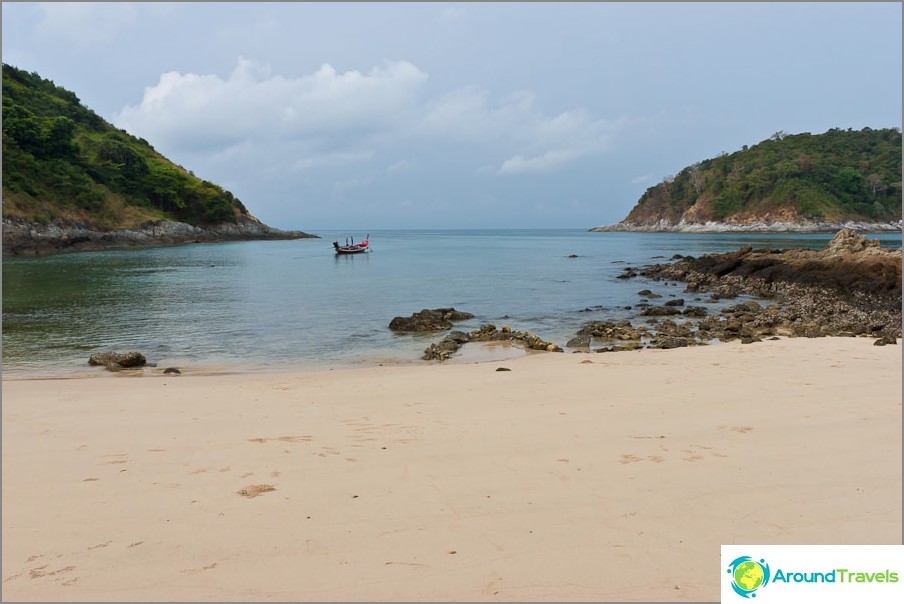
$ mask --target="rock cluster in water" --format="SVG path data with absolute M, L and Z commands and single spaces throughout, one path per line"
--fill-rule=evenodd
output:
M 390 321 L 389 328 L 394 331 L 412 332 L 439 331 L 449 329 L 453 326 L 453 322 L 474 318 L 473 314 L 457 310 L 453 308 L 441 308 L 437 309 L 424 309 L 407 317 L 397 316 Z
M 684 301 L 673 300 L 661 306 L 647 306 L 639 313 L 647 318 L 648 327 L 634 327 L 628 322 L 593 322 L 584 325 L 570 345 L 589 344 L 592 337 L 611 344 L 597 350 L 601 352 L 639 349 L 644 347 L 669 348 L 705 344 L 713 340 L 728 341 L 739 339 L 743 343 L 759 341 L 768 336 L 814 337 L 831 336 L 874 336 L 877 345 L 894 344 L 901 335 L 901 250 L 882 249 L 877 240 L 869 240 L 845 228 L 822 250 L 754 250 L 748 246 L 733 253 L 680 258 L 674 263 L 624 269 L 625 279 L 640 276 L 655 281 L 667 280 L 686 282 L 685 294 L 709 293 L 709 303 L 745 294 L 771 302 L 765 305 L 752 300 L 724 308 L 712 315 L 705 306 L 688 306 L 681 310 Z M 654 297 L 648 289 L 638 292 L 647 298 Z
M 562 348 L 552 343 L 543 340 L 537 336 L 528 332 L 518 331 L 512 331 L 509 326 L 504 326 L 499 330 L 494 324 L 486 324 L 475 330 L 468 333 L 457 331 L 453 331 L 439 342 L 432 344 L 426 349 L 422 358 L 426 360 L 434 360 L 443 361 L 447 359 L 459 349 L 462 344 L 469 342 L 481 342 L 496 341 L 507 342 L 522 346 L 528 349 L 551 352 L 563 352 Z

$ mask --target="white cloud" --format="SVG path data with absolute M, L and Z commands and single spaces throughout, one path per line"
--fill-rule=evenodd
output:
M 140 103 L 123 108 L 113 120 L 121 127 L 171 147 L 197 147 L 230 145 L 249 138 L 265 141 L 333 137 L 338 133 L 352 131 L 359 133 L 382 128 L 403 120 L 412 111 L 415 93 L 427 78 L 426 74 L 405 61 L 387 61 L 365 74 L 354 70 L 340 73 L 326 63 L 313 74 L 295 78 L 272 75 L 267 65 L 240 58 L 234 70 L 224 79 L 216 75 L 170 72 L 162 74 L 157 84 L 147 88 Z
M 645 174 L 631 179 L 630 182 L 633 184 L 639 184 L 644 183 L 649 181 L 653 178 L 652 174 Z
M 407 61 L 385 61 L 366 72 L 351 70 L 340 72 L 327 63 L 310 74 L 292 77 L 274 73 L 269 65 L 240 57 L 229 75 L 168 72 L 161 74 L 157 83 L 146 88 L 140 102 L 122 108 L 113 119 L 116 125 L 146 139 L 176 160 L 216 166 L 217 171 L 252 171 L 273 176 L 304 173 L 306 179 L 317 178 L 321 169 L 334 169 L 330 183 L 361 177 L 352 171 L 369 161 L 382 161 L 384 175 L 410 172 L 418 156 L 418 165 L 429 171 L 431 161 L 447 160 L 442 170 L 453 169 L 448 161 L 478 173 L 512 176 L 529 173 L 549 173 L 609 148 L 622 123 L 599 119 L 578 108 L 550 115 L 540 110 L 535 94 L 520 90 L 498 100 L 480 87 L 463 87 L 432 98 L 425 98 L 428 74 Z

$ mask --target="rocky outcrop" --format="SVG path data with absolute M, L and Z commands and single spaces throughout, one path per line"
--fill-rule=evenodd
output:
M 486 324 L 476 330 L 466 333 L 458 331 L 452 332 L 438 343 L 432 344 L 426 349 L 422 358 L 426 360 L 433 360 L 444 361 L 457 351 L 462 345 L 468 342 L 488 342 L 492 341 L 507 342 L 532 350 L 551 352 L 563 352 L 562 348 L 552 343 L 543 340 L 530 332 L 514 331 L 507 325 L 498 330 L 494 324 Z
M 822 222 L 809 220 L 789 221 L 770 221 L 752 220 L 748 222 L 723 222 L 709 221 L 701 222 L 682 220 L 675 221 L 665 218 L 646 222 L 626 221 L 590 229 L 591 232 L 681 232 L 718 233 L 741 232 L 764 233 L 780 232 L 801 233 L 812 233 L 835 232 L 842 229 L 851 229 L 863 232 L 901 232 L 902 224 L 900 220 L 879 222 L 860 222 L 850 221 L 842 223 Z
M 440 331 L 450 329 L 455 321 L 460 321 L 474 318 L 473 314 L 457 310 L 453 308 L 441 308 L 437 309 L 424 309 L 407 317 L 397 316 L 390 321 L 389 328 L 394 331 L 411 332 Z
M 748 246 L 732 253 L 682 258 L 671 264 L 652 265 L 639 270 L 639 277 L 657 281 L 682 281 L 687 283 L 686 293 L 709 292 L 709 304 L 743 295 L 760 298 L 724 307 L 712 314 L 703 306 L 687 306 L 679 318 L 676 306 L 646 307 L 641 312 L 649 326 L 635 329 L 628 323 L 613 324 L 601 323 L 585 325 L 578 334 L 587 334 L 606 345 L 596 351 L 607 352 L 645 347 L 668 348 L 705 344 L 714 340 L 725 341 L 738 340 L 747 344 L 778 335 L 793 337 L 868 336 L 879 338 L 880 345 L 893 344 L 901 337 L 902 318 L 901 251 L 881 248 L 877 240 L 869 240 L 850 230 L 841 230 L 823 250 L 754 250 Z M 676 320 L 659 318 L 669 314 Z
M 69 221 L 62 221 L 46 224 L 32 223 L 14 218 L 3 219 L 2 246 L 3 255 L 37 255 L 67 251 L 82 251 L 120 248 L 165 246 L 192 243 L 204 243 L 247 240 L 280 240 L 318 237 L 299 231 L 285 231 L 267 226 L 253 217 L 246 216 L 233 223 L 223 223 L 200 227 L 166 220 L 149 221 L 134 229 L 103 231 L 90 226 Z

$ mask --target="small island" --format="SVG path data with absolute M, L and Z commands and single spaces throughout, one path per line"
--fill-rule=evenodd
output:
M 900 232 L 902 197 L 901 168 L 902 134 L 897 128 L 877 129 L 865 128 L 859 131 L 832 129 L 822 134 L 803 133 L 794 135 L 778 132 L 756 145 L 693 164 L 647 190 L 624 220 L 616 224 L 595 228 L 590 231 L 679 232 L 835 232 L 845 228 L 871 232 Z
M 287 239 L 317 237 L 300 231 L 286 231 L 269 227 L 250 214 L 245 205 L 228 190 L 198 177 L 159 154 L 149 143 L 111 125 L 81 103 L 76 95 L 37 75 L 3 63 L 3 255 L 40 254 L 73 250 L 84 250 L 240 240 Z

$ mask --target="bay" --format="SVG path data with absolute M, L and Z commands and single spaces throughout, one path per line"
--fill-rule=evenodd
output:
M 427 308 L 454 307 L 477 315 L 455 327 L 465 331 L 490 323 L 528 330 L 563 347 L 586 320 L 632 317 L 640 289 L 648 288 L 667 297 L 682 296 L 683 285 L 618 279 L 624 267 L 668 261 L 673 254 L 694 255 L 731 251 L 748 244 L 758 248 L 822 248 L 832 234 L 755 234 L 595 233 L 576 230 L 403 230 L 370 232 L 372 253 L 338 257 L 332 251 L 332 240 L 359 239 L 366 233 L 319 232 L 321 239 L 188 245 L 175 247 L 62 254 L 37 258 L 7 257 L 3 263 L 3 371 L 12 376 L 63 376 L 100 372 L 87 366 L 87 357 L 96 350 L 140 351 L 161 367 L 174 366 L 202 371 L 244 371 L 306 369 L 417 362 L 425 348 L 444 334 L 395 334 L 388 329 L 389 320 Z M 901 234 L 868 235 L 890 248 L 901 247 Z

